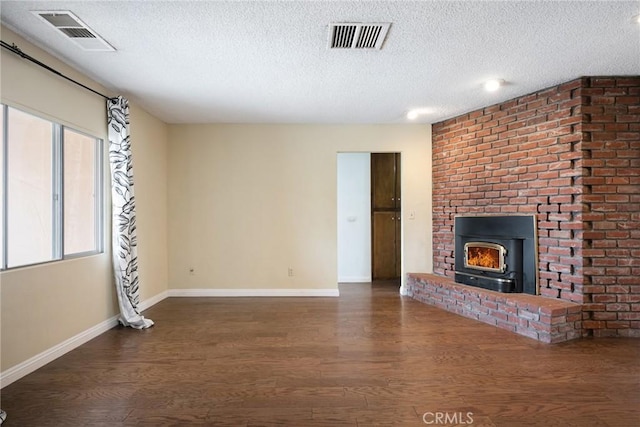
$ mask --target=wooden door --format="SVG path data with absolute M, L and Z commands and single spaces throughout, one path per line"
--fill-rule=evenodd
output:
M 395 247 L 395 273 L 394 278 L 399 278 L 401 275 L 401 213 L 398 211 L 396 214 L 395 243 L 394 241 Z
M 380 280 L 395 279 L 401 276 L 401 246 L 400 241 L 401 237 L 401 206 L 400 153 L 371 153 L 371 185 L 372 207 L 372 280 Z
M 372 153 L 371 160 L 372 210 L 391 210 L 396 209 L 397 205 L 396 196 L 396 157 L 395 153 Z
M 399 222 L 397 218 L 398 212 L 374 212 L 372 224 L 373 226 L 373 241 L 372 247 L 373 269 L 372 274 L 374 280 L 387 279 L 393 279 L 399 277 L 397 265 L 399 258 L 397 252 L 397 231 Z
M 394 176 L 395 184 L 395 192 L 394 196 L 395 206 L 396 211 L 401 209 L 401 161 L 400 163 L 401 157 L 400 153 L 394 153 L 394 158 L 395 172 Z

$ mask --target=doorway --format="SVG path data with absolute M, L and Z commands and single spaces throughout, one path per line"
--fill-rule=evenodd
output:
M 370 282 L 374 280 L 397 284 L 401 275 L 401 167 L 400 153 L 374 153 L 350 152 L 337 154 L 337 205 L 338 281 L 342 283 Z

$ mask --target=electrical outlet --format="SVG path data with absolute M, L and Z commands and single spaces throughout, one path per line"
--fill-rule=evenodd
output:
M 288 270 L 288 275 L 289 277 L 293 277 L 294 273 L 293 272 L 293 268 L 289 267 Z

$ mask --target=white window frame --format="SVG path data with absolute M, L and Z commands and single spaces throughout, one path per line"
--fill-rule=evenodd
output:
M 3 130 L 0 141 L 3 152 L 2 176 L 0 176 L 0 184 L 3 190 L 1 203 L 2 213 L 2 220 L 0 226 L 2 230 L 2 255 L 0 259 L 0 270 L 4 271 L 95 255 L 104 252 L 104 231 L 105 227 L 104 200 L 104 143 L 103 139 L 79 130 L 6 104 L 0 104 L 0 112 L 3 117 Z M 7 219 L 10 208 L 8 204 L 8 190 L 9 163 L 8 158 L 9 108 L 19 111 L 52 123 L 52 183 L 53 187 L 51 204 L 53 217 L 51 259 L 47 261 L 8 267 L 8 250 L 9 228 Z M 95 249 L 87 251 L 65 255 L 64 241 L 64 134 L 65 129 L 95 140 L 94 171 L 94 207 L 95 211 L 94 220 L 94 233 Z

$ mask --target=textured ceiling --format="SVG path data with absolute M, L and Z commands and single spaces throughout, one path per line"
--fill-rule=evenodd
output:
M 1 1 L 0 11 L 3 24 L 118 93 L 126 95 L 167 123 L 404 123 L 407 110 L 419 107 L 432 111 L 417 121 L 431 124 L 473 109 L 506 100 L 585 75 L 621 75 L 640 74 L 640 26 L 632 17 L 640 13 L 640 2 L 503 1 L 345 2 L 325 1 L 219 2 L 209 1 Z M 365 22 L 389 22 L 393 23 L 381 51 L 327 50 L 327 27 L 332 22 Z M 116 52 L 84 52 L 33 15 L 30 10 L 70 10 L 116 48 Z M 488 78 L 503 78 L 507 84 L 496 93 L 485 92 L 481 84 Z

